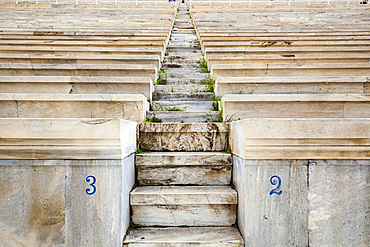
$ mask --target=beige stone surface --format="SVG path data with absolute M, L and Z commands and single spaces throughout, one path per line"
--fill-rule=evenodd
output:
M 238 192 L 238 226 L 245 240 L 247 246 L 307 246 L 308 238 L 308 209 L 309 205 L 307 197 L 307 160 L 265 160 L 243 159 L 235 155 L 233 157 L 233 175 L 234 183 Z M 277 192 L 282 194 L 269 194 L 273 189 L 277 188 L 278 182 L 273 186 L 270 182 L 271 176 L 279 176 L 281 180 L 281 185 Z
M 274 54 L 260 54 L 258 55 L 253 54 L 249 55 L 229 56 L 222 56 L 212 55 L 208 56 L 208 65 L 210 68 L 215 64 L 232 64 L 255 63 L 318 63 L 345 63 L 356 62 L 354 63 L 363 62 L 369 62 L 370 54 L 311 54 L 313 55 L 307 54 L 286 55 Z
M 216 64 L 212 66 L 211 73 L 214 78 L 223 77 L 259 77 L 304 76 L 367 76 L 370 69 L 370 63 L 318 63 L 296 64 L 283 63 L 281 64 L 260 64 L 256 63 L 242 64 Z
M 168 151 L 166 150 L 175 151 L 227 151 L 228 125 L 223 123 L 164 123 L 160 124 L 152 123 L 143 123 L 139 125 L 141 148 L 156 151 Z
M 352 95 L 330 94 L 325 94 L 321 95 L 317 94 L 285 94 L 237 95 L 225 94 L 222 99 L 223 115 L 224 119 L 231 118 L 237 120 L 248 118 L 370 118 L 370 96 L 366 95 Z
M 98 77 L 72 76 L 0 76 L 0 93 L 25 93 L 48 94 L 126 94 L 143 94 L 147 99 L 151 99 L 153 90 L 153 81 L 148 77 L 126 77 L 100 76 Z
M 328 246 L 367 246 L 370 240 L 370 230 L 368 226 L 370 194 L 369 192 L 370 170 L 370 160 L 313 160 L 309 169 L 309 189 L 308 193 L 309 207 L 309 212 L 308 223 L 310 231 L 309 238 L 310 243 L 314 246 L 324 243 Z
M 114 119 L 27 119 L 2 118 L 0 121 L 0 159 L 121 159 L 129 154 L 133 153 L 136 146 L 136 123 L 130 121 Z
M 3 189 L 0 195 L 0 246 L 88 246 L 92 243 L 101 246 L 119 246 L 130 223 L 129 194 L 135 181 L 134 162 L 134 155 L 114 160 L 64 160 L 62 155 L 56 160 L 0 160 L 0 184 Z M 91 195 L 86 194 L 86 189 L 93 189 L 85 179 L 89 176 L 94 176 L 96 180 L 94 184 L 96 191 Z
M 345 159 L 369 159 L 370 153 L 368 148 L 370 131 L 370 119 L 366 118 L 351 119 L 325 118 L 277 118 L 255 119 L 252 118 L 230 123 L 230 143 L 233 153 L 244 159 Z
M 206 152 L 153 152 L 151 153 L 137 154 L 135 163 L 137 170 L 137 180 L 140 185 L 214 185 L 229 185 L 231 181 L 231 172 L 232 168 L 231 155 L 226 153 Z
M 64 63 L 73 64 L 121 64 L 119 63 L 128 64 L 154 64 L 158 70 L 160 67 L 160 55 L 141 55 L 137 54 L 133 55 L 103 55 L 95 56 L 91 55 L 75 54 L 30 54 L 4 53 L 0 53 L 0 63 L 18 63 L 39 64 L 37 63 L 56 64 Z M 28 35 L 23 38 L 27 40 Z M 40 36 L 43 37 L 51 37 L 49 36 Z M 56 40 L 59 37 L 55 37 Z
M 39 64 L 34 64 L 20 63 L 16 64 L 4 63 L 5 64 L 0 63 L 0 76 L 83 76 L 87 77 L 92 76 L 103 76 L 126 77 L 150 77 L 154 82 L 157 77 L 157 68 L 152 64 L 79 64 L 47 64 L 43 63 Z
M 227 186 L 145 186 L 138 187 L 131 192 L 130 203 L 132 207 L 132 219 L 134 223 L 146 226 L 230 226 L 235 223 L 236 215 L 236 211 L 237 196 L 235 191 Z
M 90 94 L 19 94 L 0 94 L 0 116 L 3 118 L 120 118 L 133 121 L 140 122 L 144 120 L 148 105 L 147 99 L 143 95 L 137 94 L 120 95 L 102 94 L 98 95 Z
M 297 76 L 295 77 L 219 77 L 215 83 L 215 92 L 217 96 L 222 96 L 226 94 L 364 94 L 368 93 L 368 82 L 369 78 L 364 76 L 357 77 L 351 76 L 309 76 L 311 77 L 303 76 Z
M 170 246 L 174 244 L 179 247 L 185 247 L 190 245 L 196 247 L 244 247 L 244 242 L 237 228 L 231 227 L 163 227 L 159 228 L 153 227 L 144 227 L 137 229 L 132 229 L 127 236 L 123 244 L 124 247 L 149 246 L 157 245 L 164 246 Z
M 65 240 L 65 233 L 64 231 L 66 214 L 65 205 L 65 168 L 63 165 L 64 161 L 51 160 L 43 162 L 41 161 L 8 161 L 0 160 L 0 185 L 2 189 L 0 193 L 0 246 L 64 246 Z M 42 167 L 39 163 L 43 163 Z

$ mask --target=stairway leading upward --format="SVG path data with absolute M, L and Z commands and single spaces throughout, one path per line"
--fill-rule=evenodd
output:
M 201 57 L 200 47 L 196 46 L 197 40 L 190 16 L 185 4 L 180 4 L 176 20 L 172 31 L 169 49 L 159 81 L 163 85 L 157 85 L 153 96 L 152 111 L 147 113 L 147 119 L 160 119 L 163 123 L 143 123 L 139 125 L 139 137 L 141 149 L 149 152 L 136 155 L 137 186 L 131 193 L 130 201 L 132 213 L 131 219 L 132 225 L 124 240 L 123 246 L 194 246 L 215 247 L 222 246 L 235 247 L 244 246 L 244 242 L 236 226 L 237 192 L 231 187 L 232 165 L 232 159 L 231 154 L 227 153 L 228 145 L 228 124 L 207 122 L 218 114 L 215 102 L 208 100 L 215 96 L 203 82 L 209 80 L 209 73 L 202 73 L 198 62 Z

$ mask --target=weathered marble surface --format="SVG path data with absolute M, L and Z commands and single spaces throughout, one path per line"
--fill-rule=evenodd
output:
M 226 94 L 367 94 L 367 83 L 368 77 L 360 77 L 342 76 L 338 77 L 330 76 L 313 76 L 309 77 L 303 76 L 297 77 L 221 77 L 216 80 L 215 87 L 215 94 L 220 97 Z
M 136 145 L 136 122 L 116 119 L 18 119 L 9 118 L 5 119 L 0 119 L 0 158 L 3 159 L 121 159 L 134 152 Z
M 237 204 L 237 199 L 236 191 L 228 186 L 141 186 L 134 189 L 131 193 L 131 199 L 130 201 L 131 205 L 185 205 L 208 204 L 212 205 L 215 204 Z
M 143 121 L 149 107 L 146 97 L 140 94 L 101 94 L 99 95 L 91 94 L 9 94 L 0 94 L 0 117 L 5 118 L 119 118 L 139 122 Z
M 232 227 L 182 227 L 160 228 L 154 228 L 145 227 L 137 229 L 132 229 L 128 234 L 123 244 L 124 247 L 147 246 L 172 246 L 175 244 L 179 247 L 193 246 L 210 247 L 240 247 L 244 246 L 244 242 L 240 234 L 236 228 Z
M 366 95 L 347 95 L 331 94 L 327 95 L 311 94 L 281 94 L 237 95 L 227 94 L 222 97 L 223 118 L 231 117 L 235 120 L 250 118 L 370 118 L 370 96 Z
M 34 161 L 0 160 L 0 246 L 14 247 L 23 246 L 65 246 L 65 193 L 66 184 L 65 180 L 66 168 L 63 160 Z
M 311 164 L 314 162 L 318 165 L 309 165 L 309 189 L 308 193 L 309 207 L 309 216 L 308 220 L 310 245 L 315 246 L 320 246 L 323 242 L 327 246 L 367 246 L 370 242 L 369 214 L 370 200 L 370 161 L 366 160 L 312 160 Z
M 232 226 L 236 221 L 236 204 L 228 205 L 224 204 L 218 205 L 181 205 L 150 205 L 146 206 L 142 205 L 136 205 L 132 206 L 132 214 L 131 218 L 133 223 L 144 226 Z
M 140 185 L 190 185 L 228 185 L 231 181 L 231 155 L 223 153 L 205 152 L 200 153 L 196 152 L 155 152 L 153 153 L 137 154 L 136 156 L 137 180 Z
M 0 246 L 6 246 L 91 246 L 91 244 L 98 246 L 119 246 L 130 223 L 129 194 L 135 181 L 134 155 L 121 160 L 43 160 L 0 160 L 0 183 L 2 190 L 0 194 Z M 88 196 L 84 190 L 93 188 L 86 182 L 86 177 L 90 175 L 96 176 L 96 193 Z
M 295 118 L 274 118 L 256 119 L 252 118 L 230 123 L 230 145 L 233 153 L 245 159 L 369 159 L 370 153 L 368 148 L 370 132 L 370 119 L 366 118 L 351 119 L 325 118 Z
M 19 63 L 14 64 L 10 63 L 0 63 L 0 76 L 97 76 L 142 77 L 150 77 L 154 82 L 158 75 L 156 66 L 152 64 L 79 64 L 75 65 L 71 64 L 26 64 Z M 66 50 L 73 51 L 73 48 L 57 47 L 51 47 L 51 50 Z M 44 50 L 43 46 L 37 49 L 35 45 L 32 47 L 27 47 L 24 52 L 28 52 L 28 50 Z M 134 49 L 136 48 L 105 48 L 109 50 Z M 9 47 L 12 50 L 18 50 L 17 48 Z M 86 48 L 77 48 L 76 51 Z M 155 48 L 146 48 L 149 49 L 157 49 Z M 1 51 L 4 47 L 0 47 Z M 158 53 L 162 53 L 160 49 Z M 93 51 L 96 48 L 92 47 Z
M 144 186 L 142 187 L 137 187 L 131 194 L 130 200 L 132 209 L 132 221 L 136 224 L 147 226 L 230 226 L 235 223 L 236 215 L 236 210 L 237 196 L 235 191 L 227 186 Z
M 223 123 L 163 123 L 159 124 L 153 123 L 143 123 L 139 125 L 140 134 L 141 148 L 157 151 L 162 151 L 166 150 L 175 151 L 223 151 L 227 150 L 228 125 Z
M 238 194 L 238 224 L 247 246 L 308 246 L 321 246 L 324 242 L 327 247 L 346 246 L 366 246 L 369 241 L 370 231 L 368 225 L 369 211 L 369 176 L 370 160 L 255 160 L 243 159 L 237 156 L 233 156 L 234 164 L 233 176 Z M 274 193 L 270 195 L 271 190 L 277 188 L 277 182 L 274 186 L 270 182 L 271 176 L 280 176 L 281 186 L 276 192 L 283 192 L 279 195 Z
M 307 162 L 294 160 L 290 161 L 283 161 L 245 160 L 233 155 L 234 164 L 233 177 L 238 193 L 238 222 L 239 228 L 245 240 L 245 246 L 306 246 L 308 242 L 307 217 L 308 204 L 307 195 Z M 281 188 L 277 191 L 282 191 L 281 195 L 274 194 L 270 196 L 269 192 L 278 186 L 270 184 L 270 178 L 275 175 L 281 177 Z
M 0 92 L 5 93 L 25 93 L 48 94 L 143 94 L 147 99 L 151 99 L 153 90 L 153 81 L 148 77 L 107 77 L 101 76 L 97 77 L 59 76 L 0 76 Z
M 125 233 L 130 223 L 129 193 L 135 181 L 134 160 L 133 154 L 131 156 L 123 160 L 81 161 L 71 161 L 67 164 L 66 179 L 67 190 L 66 201 L 66 246 L 120 246 Z M 88 175 L 94 175 L 96 179 L 96 193 L 90 196 L 85 193 L 85 188 L 91 188 L 85 180 Z

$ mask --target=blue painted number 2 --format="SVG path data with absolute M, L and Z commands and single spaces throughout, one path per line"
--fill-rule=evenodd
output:
M 86 189 L 86 193 L 89 195 L 93 195 L 96 191 L 96 188 L 94 184 L 95 184 L 96 180 L 96 178 L 95 177 L 90 175 L 90 177 L 89 175 L 86 179 L 86 182 L 91 183 L 89 184 L 93 189 L 90 188 Z
M 278 176 L 275 175 L 270 178 L 270 182 L 272 185 L 276 185 L 278 186 L 274 189 L 270 191 L 269 195 L 275 194 L 280 195 L 282 194 L 282 190 L 278 191 L 281 185 L 281 180 L 279 176 Z

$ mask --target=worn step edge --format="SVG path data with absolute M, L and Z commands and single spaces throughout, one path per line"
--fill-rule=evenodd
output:
M 233 227 L 156 227 L 141 227 L 143 228 L 131 229 L 126 236 L 123 243 L 123 247 L 148 246 L 169 246 L 186 247 L 190 246 L 215 247 L 241 247 L 245 245 L 242 237 L 237 228 Z

